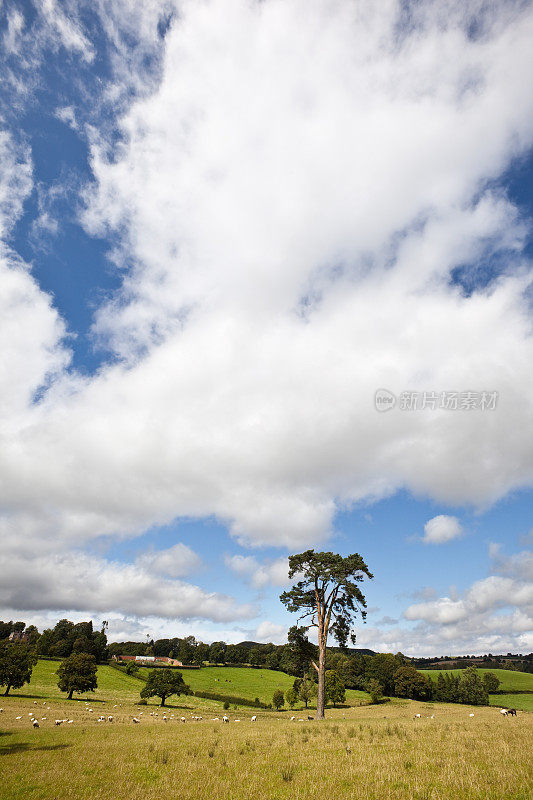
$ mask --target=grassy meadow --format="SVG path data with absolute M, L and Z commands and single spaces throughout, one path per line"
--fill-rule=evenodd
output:
M 248 800 L 303 799 L 434 800 L 529 800 L 533 787 L 533 771 L 530 753 L 533 736 L 533 714 L 520 712 L 516 718 L 503 718 L 496 708 L 438 704 L 399 700 L 376 706 L 360 705 L 361 698 L 355 697 L 356 705 L 328 710 L 325 722 L 308 721 L 306 712 L 257 711 L 257 722 L 251 722 L 252 709 L 230 710 L 230 724 L 222 724 L 220 703 L 189 697 L 170 698 L 168 709 L 158 708 L 155 697 L 145 707 L 137 704 L 140 682 L 108 667 L 99 667 L 99 690 L 68 702 L 54 685 L 57 662 L 39 661 L 29 685 L 0 700 L 0 800 L 103 800 L 120 795 L 133 800 L 154 800 L 163 796 L 178 796 L 182 800 Z M 258 677 L 269 670 L 233 670 L 237 684 L 227 683 L 237 695 L 258 696 L 257 682 L 263 680 L 268 695 L 273 677 Z M 40 729 L 32 728 L 30 713 L 39 720 Z M 55 719 L 74 720 L 56 727 Z M 275 672 L 278 687 L 285 676 Z
M 512 693 L 518 691 L 529 691 L 533 692 L 533 674 L 518 671 L 499 669 L 478 669 L 480 675 L 489 672 L 494 673 L 500 681 L 500 690 Z M 436 682 L 440 670 L 418 670 Z M 442 670 L 443 674 L 461 675 L 464 669 L 455 669 L 453 670 Z
M 513 707 L 525 711 L 533 711 L 533 674 L 516 671 L 499 669 L 480 669 L 479 673 L 492 672 L 500 679 L 500 691 L 505 693 L 490 695 L 489 701 L 491 706 L 506 707 Z M 431 679 L 436 681 L 439 673 L 439 670 L 419 670 Z M 464 671 L 460 669 L 443 671 L 443 673 L 450 673 L 459 675 Z M 526 693 L 522 694 L 513 692 L 531 692 L 531 694 Z
M 232 667 L 215 667 L 204 667 L 200 670 L 183 670 L 183 678 L 193 691 L 207 691 L 236 696 L 252 700 L 256 698 L 265 703 L 270 703 L 274 692 L 278 689 L 285 691 L 293 686 L 294 678 L 281 672 L 267 669 L 252 669 Z M 366 702 L 369 696 L 365 691 L 347 690 L 346 695 L 348 704 L 355 705 L 360 701 Z M 150 668 L 142 668 L 140 672 L 148 673 Z M 303 707 L 301 703 L 294 706 L 298 708 Z

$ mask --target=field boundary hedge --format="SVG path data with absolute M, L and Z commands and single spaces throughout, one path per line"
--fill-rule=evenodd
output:
M 208 699 L 233 704 L 255 708 L 268 709 L 270 706 L 258 700 L 250 700 L 250 699 L 237 696 L 216 693 L 214 692 L 198 690 L 193 692 L 194 696 L 204 699 Z

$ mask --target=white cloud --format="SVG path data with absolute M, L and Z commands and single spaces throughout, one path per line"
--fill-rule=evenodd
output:
M 286 642 L 287 629 L 285 626 L 276 624 L 269 621 L 263 621 L 257 628 L 255 632 L 254 639 L 260 642 L 272 642 L 276 644 L 281 644 Z
M 92 62 L 94 58 L 95 54 L 94 48 L 83 32 L 78 20 L 74 17 L 67 14 L 55 0 L 41 0 L 38 3 L 39 10 L 47 24 L 50 28 L 52 33 L 51 37 L 52 43 L 55 39 L 56 47 L 59 43 L 69 51 L 77 52 L 86 62 Z
M 424 535 L 421 540 L 427 544 L 440 544 L 448 542 L 461 536 L 463 532 L 461 525 L 456 517 L 444 515 L 438 515 L 427 522 L 424 527 Z
M 255 617 L 258 610 L 248 604 L 240 604 L 232 597 L 215 592 L 210 592 L 183 581 L 161 577 L 147 563 L 127 564 L 109 561 L 80 552 L 41 555 L 32 559 L 26 555 L 22 557 L 4 551 L 0 560 L 0 606 L 28 611 L 50 609 L 74 611 L 89 611 L 103 615 L 113 612 L 141 617 L 152 615 L 183 620 L 196 620 L 200 619 L 223 622 Z
M 240 576 L 249 581 L 254 588 L 261 589 L 269 585 L 282 587 L 291 584 L 288 575 L 288 571 L 289 567 L 287 558 L 281 558 L 268 562 L 259 562 L 256 558 L 249 556 L 234 555 L 225 558 L 225 563 L 227 567 Z
M 95 190 L 86 194 L 86 229 L 113 236 L 116 263 L 126 271 L 122 293 L 98 311 L 94 335 L 118 356 L 90 378 L 65 373 L 64 325 L 25 267 L 10 260 L 0 275 L 12 316 L 3 317 L 1 395 L 6 420 L 0 434 L 0 486 L 4 527 L 15 550 L 46 549 L 50 531 L 66 548 L 103 535 L 134 535 L 180 516 L 217 516 L 241 543 L 282 545 L 295 549 L 326 540 L 337 509 L 404 489 L 447 503 L 485 505 L 533 481 L 532 451 L 523 432 L 533 424 L 533 406 L 524 379 L 533 355 L 527 299 L 527 265 L 520 260 L 525 227 L 512 203 L 492 184 L 533 141 L 533 92 L 523 76 L 531 71 L 532 9 L 512 13 L 503 4 L 490 12 L 482 37 L 468 37 L 467 17 L 478 4 L 427 5 L 412 32 L 397 33 L 397 2 L 368 5 L 291 2 L 235 2 L 182 3 L 163 45 L 156 34 L 157 19 L 173 8 L 169 3 L 97 4 L 111 42 L 117 97 L 129 70 L 135 85 L 143 53 L 159 51 L 160 59 L 143 92 L 118 121 L 124 135 L 111 160 L 105 133 L 89 130 Z M 498 390 L 500 403 L 494 412 L 375 412 L 372 399 L 377 386 L 400 390 Z M 12 157 L 7 143 L 8 177 L 0 196 L 7 231 L 20 212 L 32 181 L 29 155 Z M 478 270 L 493 253 L 505 254 L 506 273 L 489 287 L 466 295 L 449 282 L 452 269 L 471 261 Z M 92 51 L 72 4 L 65 13 L 49 0 L 41 8 L 55 19 L 56 39 L 90 60 Z M 258 583 L 280 579 L 259 563 L 250 573 Z M 465 600 L 448 599 L 438 614 L 453 616 Z M 126 50 L 127 32 L 141 43 L 133 55 Z M 49 387 L 38 404 L 32 400 L 43 384 Z M 22 34 L 13 22 L 13 48 Z
M 167 549 L 163 550 L 146 552 L 142 554 L 136 559 L 136 563 L 141 567 L 150 573 L 157 575 L 162 575 L 174 578 L 183 577 L 199 569 L 201 561 L 198 555 L 190 548 L 182 543 L 179 543 Z
M 491 543 L 489 547 L 489 553 L 491 560 L 491 569 L 496 573 L 518 579 L 533 581 L 533 552 L 527 550 L 508 556 L 502 552 L 502 545 L 495 543 Z

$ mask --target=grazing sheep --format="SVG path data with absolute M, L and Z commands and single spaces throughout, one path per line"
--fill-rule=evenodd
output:
M 508 710 L 508 714 L 512 716 L 517 716 L 517 710 L 514 708 L 512 708 Z
M 107 718 L 109 722 L 113 722 L 114 719 L 113 716 L 108 716 L 108 718 Z
M 180 721 L 184 723 L 186 722 L 186 718 L 182 716 L 181 718 L 180 716 Z
M 229 723 L 229 719 L 225 714 L 222 719 L 223 723 Z
M 502 708 L 501 710 L 500 708 L 500 713 L 505 716 L 507 716 L 509 712 L 508 709 L 506 709 Z
M 469 715 L 469 717 L 473 718 L 474 717 L 474 713 L 471 712 Z
M 419 719 L 421 718 L 421 714 L 419 713 L 418 713 L 414 715 L 414 719 Z
M 132 722 L 137 724 L 141 722 L 140 721 L 137 717 L 133 717 Z
M 290 721 L 294 721 L 296 719 L 295 716 L 291 716 Z
M 307 719 L 309 720 L 313 720 L 314 718 L 313 716 L 309 715 L 308 715 Z
M 33 719 L 32 722 L 33 727 L 35 728 L 39 728 L 39 722 L 35 719 Z
M 74 720 L 70 719 L 67 724 L 72 724 Z
M 56 719 L 55 721 L 55 725 L 58 726 L 60 726 L 62 724 L 63 720 L 60 720 Z
M 18 716 L 14 719 L 19 720 L 23 718 L 20 716 Z
M 0 708 L 0 713 L 4 712 L 3 711 L 3 708 Z
M 257 720 L 257 716 L 255 715 L 254 714 L 251 718 L 251 722 L 255 722 Z

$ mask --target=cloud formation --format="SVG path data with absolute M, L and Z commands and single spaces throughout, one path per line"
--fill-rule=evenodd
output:
M 156 616 L 185 620 L 207 620 L 225 622 L 253 618 L 258 612 L 251 604 L 238 604 L 234 598 L 215 592 L 210 592 L 180 580 L 163 577 L 157 572 L 162 568 L 155 558 L 156 570 L 151 563 L 123 564 L 95 557 L 82 552 L 69 552 L 61 554 L 41 556 L 32 560 L 26 556 L 22 557 L 1 555 L 0 564 L 0 606 L 27 611 L 41 611 L 46 609 L 88 611 L 102 615 L 112 612 L 141 617 Z M 161 561 L 168 574 L 169 551 L 161 555 Z
M 337 509 L 405 490 L 445 503 L 486 506 L 515 488 L 533 485 L 533 457 L 523 431 L 533 427 L 533 399 L 524 391 L 533 357 L 528 300 L 528 266 L 523 251 L 527 225 L 498 182 L 504 171 L 533 144 L 533 92 L 524 77 L 532 70 L 532 8 L 508 5 L 487 6 L 474 36 L 471 23 L 480 3 L 418 4 L 406 21 L 400 3 L 261 2 L 223 1 L 170 3 L 95 3 L 113 76 L 93 105 L 118 108 L 118 118 L 98 129 L 70 104 L 62 117 L 87 137 L 94 180 L 84 189 L 82 222 L 88 232 L 112 240 L 111 264 L 125 276 L 119 293 L 96 309 L 92 335 L 110 357 L 94 375 L 70 371 L 65 323 L 24 265 L 9 248 L 9 236 L 32 186 L 31 153 L 9 137 L 1 138 L 0 228 L 4 241 L 0 271 L 2 362 L 0 369 L 0 491 L 6 554 L 39 549 L 52 574 L 57 566 L 78 562 L 72 548 L 103 536 L 132 536 L 179 517 L 218 517 L 242 545 L 300 548 L 324 542 L 331 533 Z M 158 603 L 139 600 L 126 586 L 125 574 L 143 584 L 150 568 L 175 579 L 189 556 L 180 550 L 123 567 L 83 559 L 71 585 L 88 584 L 123 613 L 156 614 Z M 372 398 L 380 385 L 394 391 L 496 390 L 500 399 L 495 411 L 375 411 Z M 77 2 L 38 4 L 41 26 L 35 60 L 48 48 L 66 48 L 73 64 L 90 65 L 96 51 Z M 20 12 L 12 11 L 4 39 L 25 76 L 37 62 L 25 57 L 29 33 Z M 458 601 L 445 598 L 411 612 L 413 620 L 467 619 L 473 595 Z M 244 559 L 231 565 L 258 587 L 280 583 L 284 566 Z M 218 603 L 184 586 L 183 601 L 166 600 L 168 615 L 190 614 L 194 597 L 211 616 Z M 50 603 L 90 601 L 90 596 L 46 580 L 41 590 Z M 427 524 L 425 542 L 445 541 L 459 535 L 449 516 Z M 114 576 L 124 599 L 109 589 L 101 574 Z M 452 279 L 459 267 L 467 277 L 468 291 Z M 488 280 L 488 264 L 499 264 L 497 279 Z M 230 599 L 224 613 L 238 613 Z
M 426 544 L 440 544 L 448 542 L 461 536 L 463 532 L 462 528 L 457 518 L 453 516 L 443 515 L 438 515 L 427 522 L 424 527 L 424 535 L 421 540 Z
M 281 558 L 268 562 L 259 562 L 254 556 L 248 556 L 234 555 L 225 559 L 226 566 L 238 575 L 249 581 L 254 588 L 261 589 L 269 585 L 280 587 L 288 586 L 290 583 L 288 576 L 289 567 L 287 558 Z

